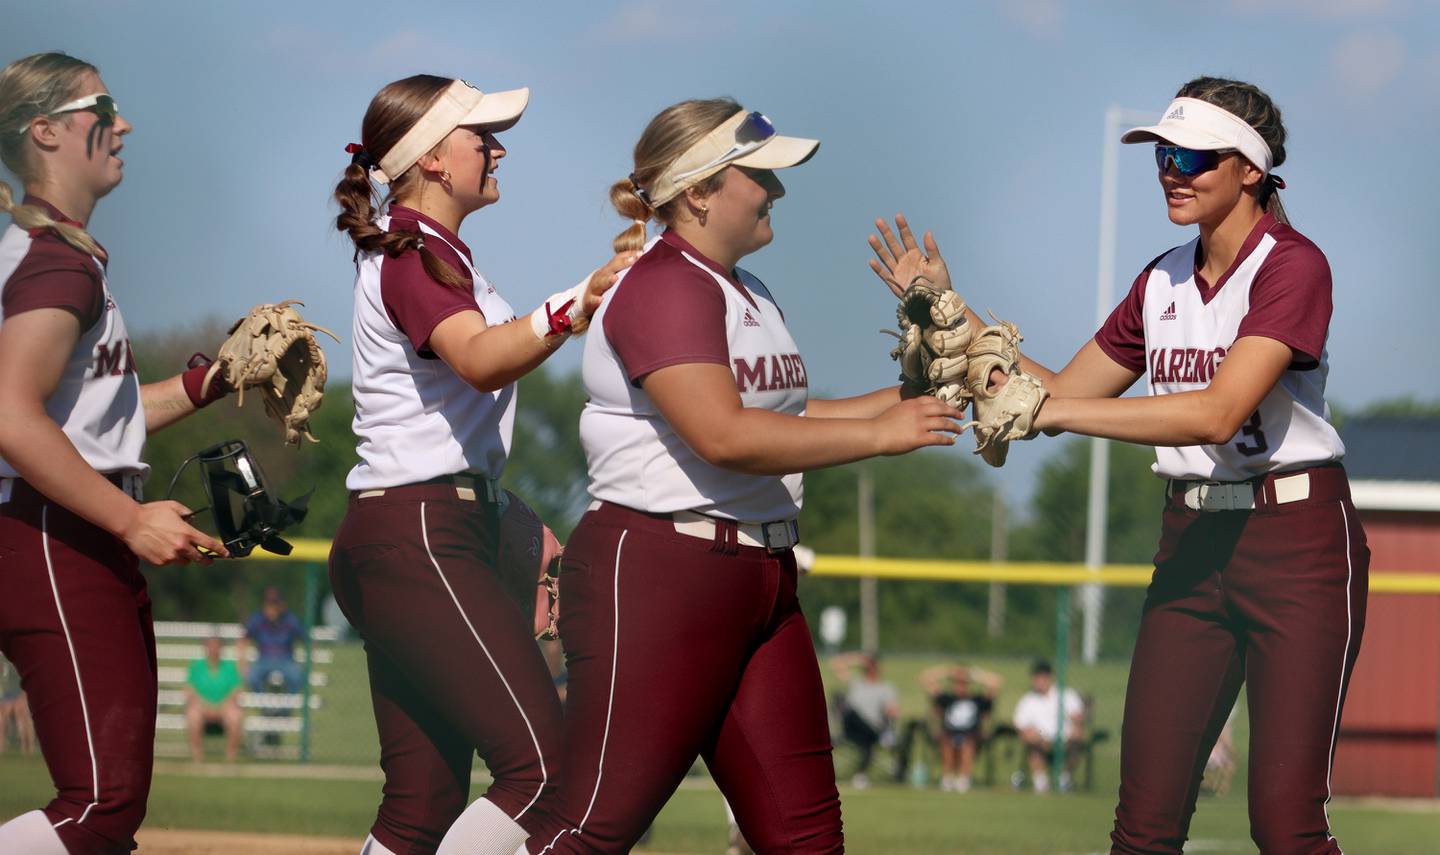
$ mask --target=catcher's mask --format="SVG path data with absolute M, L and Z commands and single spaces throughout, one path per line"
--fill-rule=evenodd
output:
M 199 461 L 202 483 L 210 505 L 194 513 L 211 512 L 220 537 L 233 558 L 247 557 L 256 546 L 275 554 L 289 555 L 294 547 L 278 535 L 288 526 L 305 519 L 312 490 L 290 503 L 282 501 L 274 494 L 259 464 L 242 440 L 228 440 L 202 450 L 184 462 L 172 480 L 167 494 L 168 498 L 181 474 L 192 461 Z

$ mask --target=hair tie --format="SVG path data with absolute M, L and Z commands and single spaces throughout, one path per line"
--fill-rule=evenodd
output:
M 633 172 L 627 177 L 632 185 L 632 194 L 644 204 L 648 208 L 653 210 L 653 205 L 651 204 L 649 194 L 640 185 Z
M 1273 173 L 1268 173 L 1266 179 L 1272 186 L 1273 190 L 1285 189 L 1286 185 L 1285 181 L 1279 176 Z
M 375 164 L 373 158 L 363 145 L 358 143 L 350 143 L 345 146 L 345 151 L 352 155 L 351 165 L 359 165 L 368 172 L 374 168 Z

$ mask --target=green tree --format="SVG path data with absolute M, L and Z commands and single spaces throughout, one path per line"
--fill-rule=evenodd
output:
M 858 552 L 858 485 L 861 468 L 870 470 L 874 491 L 876 552 L 883 557 L 977 559 L 989 557 L 994 496 L 992 484 L 972 458 L 953 449 L 932 449 L 900 457 L 881 458 L 805 474 L 805 504 L 800 520 L 802 541 L 823 554 L 854 554 Z M 985 632 L 987 586 L 980 584 L 882 581 L 876 586 L 881 639 L 884 650 L 936 650 L 977 651 L 993 647 Z M 832 605 L 843 607 L 850 616 L 847 645 L 858 645 L 858 582 L 853 579 L 806 578 L 802 582 L 802 600 L 813 629 L 819 610 Z
M 586 459 L 580 443 L 578 422 L 585 400 L 582 381 L 578 373 L 556 374 L 543 365 L 520 380 L 514 439 L 502 482 L 533 507 L 563 541 L 582 515 L 589 499 Z
M 1012 532 L 1010 554 L 1014 560 L 1077 562 L 1084 561 L 1091 441 L 1083 438 L 1067 439 L 1065 447 L 1042 467 L 1032 502 L 1030 520 Z M 1155 476 L 1150 467 L 1154 460 L 1153 448 L 1111 441 L 1108 492 L 1106 562 L 1148 564 L 1153 557 L 1160 532 L 1160 517 L 1164 501 L 1165 481 Z M 1138 628 L 1143 588 L 1109 588 L 1106 594 L 1105 620 L 1101 649 L 1102 655 L 1127 656 Z M 1054 591 L 1034 592 L 1033 608 L 1053 614 Z M 1027 605 L 1011 600 L 1011 614 Z M 1011 587 L 1011 592 L 1027 598 L 1023 588 Z

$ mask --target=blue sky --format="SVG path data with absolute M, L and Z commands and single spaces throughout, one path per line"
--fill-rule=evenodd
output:
M 1440 4 L 1430 0 L 1214 0 L 1208 3 L 927 2 L 560 2 L 531 4 L 311 2 L 201 3 L 49 0 L 9 6 L 0 33 L 0 61 L 57 48 L 96 63 L 136 131 L 127 141 L 127 181 L 100 205 L 91 230 L 113 251 L 112 281 L 131 328 L 142 334 L 238 314 L 257 302 L 300 296 L 313 319 L 342 332 L 350 328 L 351 249 L 333 228 L 331 194 L 370 97 L 386 82 L 421 71 L 466 78 L 485 89 L 531 86 L 531 108 L 506 141 L 501 204 L 472 216 L 461 230 L 481 268 L 521 312 L 602 261 L 623 223 L 607 205 L 607 186 L 630 170 L 629 152 L 649 116 L 678 99 L 726 94 L 767 113 L 784 133 L 822 139 L 816 159 L 783 175 L 790 192 L 773 213 L 776 241 L 743 264 L 766 281 L 786 310 L 818 393 L 850 394 L 892 382 L 888 340 L 875 332 L 893 319 L 893 302 L 866 267 L 871 220 L 900 210 L 937 233 L 962 295 L 1022 325 L 1028 353 L 1057 368 L 1094 332 L 1102 115 L 1109 104 L 1158 112 L 1182 83 L 1203 72 L 1247 79 L 1267 90 L 1281 106 L 1290 135 L 1284 197 L 1293 222 L 1328 254 L 1336 279 L 1329 398 L 1348 407 L 1402 394 L 1440 396 L 1440 282 L 1430 253 L 1440 232 L 1435 140 L 1440 139 Z M 1116 299 L 1151 257 L 1192 237 L 1167 221 L 1147 148 L 1122 150 Z M 1057 446 L 1044 439 L 1015 449 L 999 478 L 1010 496 L 1026 496 L 1037 465 Z M 334 375 L 348 374 L 348 349 L 330 347 Z M 579 347 L 554 360 L 561 369 L 578 366 Z

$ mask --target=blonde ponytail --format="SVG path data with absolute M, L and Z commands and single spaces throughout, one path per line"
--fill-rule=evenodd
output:
M 106 252 L 85 229 L 71 224 L 57 221 L 43 208 L 33 205 L 15 204 L 12 189 L 6 182 L 0 181 L 0 210 L 9 214 L 16 225 L 26 230 L 47 229 L 52 230 L 67 243 L 79 250 L 102 260 L 106 258 Z
M 622 217 L 629 218 L 633 222 L 613 240 L 613 248 L 616 253 L 639 251 L 644 247 L 647 236 L 647 223 L 651 216 L 651 209 L 638 195 L 637 188 L 632 179 L 627 177 L 613 184 L 610 191 L 611 203 Z

